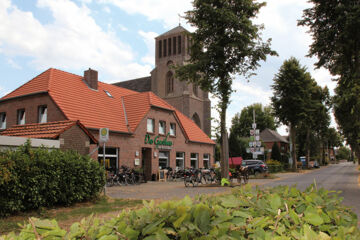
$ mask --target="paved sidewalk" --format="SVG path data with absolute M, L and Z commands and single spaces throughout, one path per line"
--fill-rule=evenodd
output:
M 149 182 L 138 185 L 124 186 L 116 186 L 110 187 L 106 189 L 107 195 L 113 198 L 139 199 L 144 199 L 148 200 L 153 199 L 170 200 L 177 199 L 181 199 L 187 195 L 191 197 L 201 194 L 212 194 L 230 192 L 232 188 L 224 187 L 207 187 L 203 186 L 193 187 L 185 187 L 183 181 L 177 182 Z
M 213 194 L 231 192 L 232 188 L 226 187 L 222 187 L 218 186 L 214 187 L 203 186 L 199 185 L 198 187 L 185 187 L 183 181 L 177 182 L 152 182 L 144 183 L 139 185 L 119 186 L 108 187 L 106 190 L 108 196 L 114 198 L 137 199 L 143 199 L 148 200 L 155 199 L 164 200 L 181 199 L 187 195 L 191 197 L 202 194 Z M 271 179 L 250 179 L 249 184 L 253 186 L 262 185 L 275 181 L 277 181 L 296 176 L 316 171 L 317 170 L 308 170 L 297 173 L 290 172 L 284 173 L 280 173 L 274 174 L 279 178 Z

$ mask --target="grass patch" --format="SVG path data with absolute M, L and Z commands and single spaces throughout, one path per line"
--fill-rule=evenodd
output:
M 77 221 L 80 218 L 86 217 L 92 214 L 103 214 L 112 212 L 116 212 L 124 209 L 129 208 L 135 207 L 142 204 L 142 200 L 111 199 L 108 199 L 103 197 L 95 201 L 77 204 L 73 206 L 69 207 L 65 207 L 48 209 L 42 208 L 36 211 L 24 212 L 17 215 L 4 218 L 0 218 L 0 235 L 14 231 L 17 232 L 20 230 L 19 222 L 21 224 L 28 221 L 28 218 L 32 217 L 52 219 L 56 219 L 59 224 L 73 220 L 73 222 Z

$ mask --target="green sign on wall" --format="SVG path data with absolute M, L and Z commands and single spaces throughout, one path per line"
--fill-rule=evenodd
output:
M 150 144 L 150 145 L 154 144 L 158 147 L 159 146 L 171 146 L 173 145 L 172 141 L 168 141 L 167 139 L 169 135 L 169 132 L 164 139 L 159 139 L 160 136 L 157 136 L 153 139 L 150 138 L 152 137 L 148 134 L 145 135 L 145 138 L 144 143 L 146 144 Z

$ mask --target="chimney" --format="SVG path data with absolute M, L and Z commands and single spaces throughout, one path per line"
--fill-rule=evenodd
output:
M 98 88 L 98 73 L 97 71 L 90 68 L 88 70 L 84 71 L 84 79 L 88 86 L 92 89 L 97 90 Z

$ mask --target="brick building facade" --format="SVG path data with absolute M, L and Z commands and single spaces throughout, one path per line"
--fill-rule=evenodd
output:
M 97 71 L 90 69 L 84 72 L 84 76 L 77 75 L 51 68 L 0 99 L 0 127 L 3 128 L 3 133 L 10 129 L 30 125 L 36 125 L 43 126 L 47 124 L 65 121 L 75 121 L 84 126 L 85 130 L 74 126 L 61 133 L 58 137 L 63 139 L 63 149 L 73 149 L 83 154 L 90 154 L 95 159 L 101 160 L 104 156 L 102 147 L 97 145 L 98 133 L 100 128 L 106 127 L 110 129 L 110 140 L 106 143 L 105 156 L 110 167 L 114 169 L 122 165 L 132 167 L 143 168 L 148 179 L 158 172 L 159 167 L 208 167 L 213 164 L 214 143 L 194 122 L 164 100 L 159 97 L 152 92 L 136 92 L 116 86 L 98 81 L 98 75 Z M 38 138 L 47 138 L 45 135 Z M 95 140 L 90 141 L 93 136 Z

